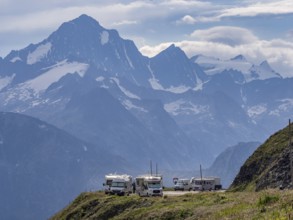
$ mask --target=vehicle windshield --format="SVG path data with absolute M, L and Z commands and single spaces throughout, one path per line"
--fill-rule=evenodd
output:
M 112 180 L 106 180 L 106 185 L 111 186 L 112 182 Z
M 149 182 L 148 185 L 149 188 L 161 188 L 161 183 L 159 182 Z
M 124 187 L 124 182 L 112 182 L 112 187 Z

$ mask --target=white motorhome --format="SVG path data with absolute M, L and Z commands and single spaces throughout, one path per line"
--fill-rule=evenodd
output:
M 110 191 L 110 188 L 112 184 L 113 179 L 117 177 L 117 174 L 108 174 L 106 175 L 105 176 L 105 183 L 103 183 L 104 190 L 107 195 Z
M 143 175 L 136 177 L 135 184 L 136 189 L 136 193 L 140 196 L 162 196 L 163 194 L 163 183 L 162 176 L 158 175 L 150 175 L 146 174 L 148 175 Z
M 190 180 L 188 179 L 176 179 L 178 180 L 174 181 L 174 189 L 175 191 L 179 190 L 186 191 L 184 190 L 189 190 L 189 192 L 192 188 L 191 183 L 190 185 Z
M 220 178 L 218 177 L 192 177 L 190 181 L 192 189 L 196 191 L 213 190 L 217 190 L 222 189 L 222 186 L 220 182 Z
M 106 194 L 110 194 L 125 195 L 129 195 L 132 191 L 132 176 L 125 174 L 121 175 L 117 174 L 107 174 L 109 175 L 105 175 L 105 179 L 106 183 L 103 184 L 105 188 L 105 190 L 104 188 Z

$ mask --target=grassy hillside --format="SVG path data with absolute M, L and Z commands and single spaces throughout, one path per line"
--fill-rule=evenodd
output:
M 132 195 L 127 197 L 110 196 L 100 192 L 91 192 L 83 193 L 79 196 L 68 206 L 51 218 L 51 220 L 70 219 L 111 219 L 115 220 L 122 219 L 172 219 L 176 220 L 181 219 L 290 219 L 293 215 L 293 191 L 286 190 L 282 191 L 274 190 L 268 190 L 260 192 L 207 192 L 195 194 L 188 194 L 181 196 L 165 196 L 161 198 L 141 198 L 136 195 Z
M 288 142 L 289 126 L 279 131 L 273 135 L 254 152 L 248 159 L 241 168 L 240 171 L 231 185 L 230 190 L 237 191 L 257 191 L 269 188 L 278 188 L 281 186 L 285 188 L 292 188 L 291 181 L 290 165 L 289 152 Z M 293 127 L 291 124 L 291 134 L 293 129 Z

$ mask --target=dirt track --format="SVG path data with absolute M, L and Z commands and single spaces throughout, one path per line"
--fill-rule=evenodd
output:
M 179 196 L 184 195 L 189 193 L 194 194 L 200 193 L 200 191 L 165 191 L 164 190 L 163 195 L 172 196 Z M 220 192 L 218 193 L 222 192 L 225 192 L 225 190 L 220 190 L 216 191 L 211 191 L 214 192 Z M 208 192 L 210 191 L 206 191 L 204 192 Z

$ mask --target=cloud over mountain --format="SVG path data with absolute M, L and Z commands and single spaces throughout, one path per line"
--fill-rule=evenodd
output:
M 248 44 L 257 41 L 257 37 L 250 31 L 247 29 L 237 27 L 227 26 L 218 26 L 209 29 L 201 30 L 195 30 L 190 36 L 195 39 L 201 41 L 207 41 L 211 42 L 222 43 L 230 46 L 234 46 L 244 44 Z

